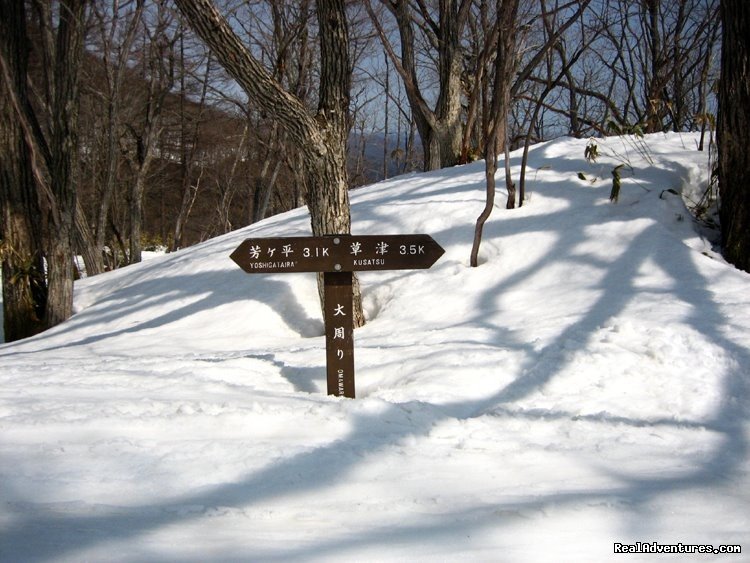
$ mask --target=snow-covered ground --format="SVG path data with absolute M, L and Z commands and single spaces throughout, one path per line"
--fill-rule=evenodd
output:
M 309 235 L 306 210 L 294 211 L 188 249 L 76 284 L 76 313 L 69 322 L 27 341 L 0 346 L 0 561 L 653 561 L 654 554 L 617 555 L 615 544 L 742 546 L 743 554 L 690 555 L 696 561 L 747 561 L 750 544 L 750 276 L 725 264 L 696 226 L 677 191 L 695 197 L 708 180 L 707 155 L 696 151 L 695 135 L 668 135 L 598 140 L 600 157 L 593 165 L 583 159 L 586 140 L 561 139 L 531 148 L 528 199 L 522 209 L 504 210 L 504 193 L 485 230 L 478 269 L 467 266 L 475 221 L 484 202 L 483 163 L 396 178 L 353 192 L 353 232 L 360 234 L 430 233 L 447 251 L 431 270 L 364 273 L 360 276 L 369 323 L 355 333 L 357 400 L 325 395 L 323 326 L 313 274 L 246 275 L 227 257 L 245 237 Z M 611 170 L 625 162 L 620 203 L 610 204 Z M 516 176 L 521 155 L 513 154 Z

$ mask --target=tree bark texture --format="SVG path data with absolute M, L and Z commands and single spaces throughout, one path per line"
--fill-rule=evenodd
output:
M 77 199 L 75 215 L 74 246 L 76 253 L 81 255 L 86 269 L 86 275 L 90 277 L 101 273 L 104 271 L 102 251 L 96 249 L 95 236 L 88 223 L 88 221 L 82 206 L 80 198 Z
M 0 260 L 2 267 L 3 311 L 5 340 L 9 342 L 30 336 L 42 330 L 42 321 L 46 304 L 46 287 L 43 268 L 41 230 L 41 214 L 38 203 L 29 145 L 33 142 L 30 132 L 22 128 L 22 109 L 28 101 L 26 84 L 27 58 L 24 2 L 0 2 L 0 64 L 2 68 L 0 79 Z
M 50 175 L 51 190 L 57 204 L 57 221 L 50 221 L 46 224 L 53 229 L 47 233 L 47 272 L 48 294 L 45 322 L 47 329 L 66 320 L 72 315 L 74 271 L 74 246 L 76 203 L 76 188 L 78 165 L 78 137 L 77 133 L 79 90 L 79 69 L 83 53 L 86 0 L 63 0 L 60 4 L 54 64 L 54 91 L 52 99 L 51 147 L 52 157 Z
M 248 51 L 210 0 L 176 0 L 177 5 L 194 30 L 212 50 L 224 68 L 240 85 L 252 101 L 264 111 L 274 116 L 294 140 L 303 144 L 302 148 L 307 152 L 311 152 L 313 157 L 322 158 L 327 151 L 323 140 L 313 119 L 299 99 L 286 92 L 281 86 Z
M 723 252 L 726 259 L 742 270 L 750 272 L 750 4 L 743 0 L 721 0 L 721 12 L 723 28 L 720 90 L 717 135 L 719 158 L 720 213 Z
M 177 5 L 195 31 L 212 50 L 223 67 L 241 86 L 252 103 L 274 118 L 299 149 L 307 177 L 307 202 L 310 212 L 312 231 L 315 236 L 334 234 L 347 234 L 351 232 L 346 164 L 346 141 L 349 129 L 349 91 L 351 71 L 348 52 L 348 31 L 343 0 L 318 0 L 317 6 L 321 54 L 321 71 L 318 113 L 312 116 L 300 99 L 286 91 L 249 52 L 210 0 L 176 0 Z M 355 285 L 355 327 L 364 323 L 358 286 Z
M 516 48 L 515 27 L 519 4 L 518 0 L 496 0 L 497 32 L 495 36 L 497 40 L 497 53 L 495 61 L 490 115 L 493 117 L 487 125 L 488 129 L 483 133 L 486 140 L 484 149 L 485 165 L 486 197 L 485 207 L 477 219 L 470 259 L 470 266 L 478 267 L 478 257 L 484 226 L 490 215 L 494 206 L 495 192 L 495 176 L 497 169 L 497 154 L 502 148 L 505 152 L 505 179 L 508 196 L 506 208 L 515 208 L 515 187 L 510 176 L 509 156 L 507 137 L 507 118 L 509 111 L 512 80 L 515 69 Z

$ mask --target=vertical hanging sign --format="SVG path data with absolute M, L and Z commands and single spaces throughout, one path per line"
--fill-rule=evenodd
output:
M 352 290 L 353 276 L 352 272 L 324 272 L 324 315 L 325 319 L 327 386 L 328 394 L 353 398 L 355 394 L 354 379 L 353 328 L 353 307 Z

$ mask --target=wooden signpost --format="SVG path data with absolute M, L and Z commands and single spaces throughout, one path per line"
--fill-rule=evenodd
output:
M 318 237 L 290 237 L 245 239 L 229 257 L 246 272 L 253 274 L 299 272 L 322 272 L 324 277 L 324 315 L 326 338 L 327 391 L 329 395 L 355 398 L 352 307 L 352 272 L 363 271 L 430 268 L 444 253 L 444 249 L 427 234 L 410 235 L 333 235 Z

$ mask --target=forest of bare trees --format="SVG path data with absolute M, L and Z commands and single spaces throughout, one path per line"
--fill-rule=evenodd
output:
M 0 234 L 6 339 L 22 338 L 60 322 L 71 314 L 73 278 L 84 267 L 89 276 L 141 260 L 142 251 L 155 245 L 174 250 L 308 203 L 316 235 L 350 230 L 347 189 L 394 174 L 451 166 L 478 158 L 486 159 L 489 211 L 494 203 L 494 178 L 499 154 L 562 135 L 581 137 L 666 131 L 702 131 L 708 151 L 717 112 L 721 46 L 720 0 L 23 0 L 0 3 L 0 64 L 3 84 L 0 99 Z M 509 208 L 524 204 L 524 175 L 505 179 Z

